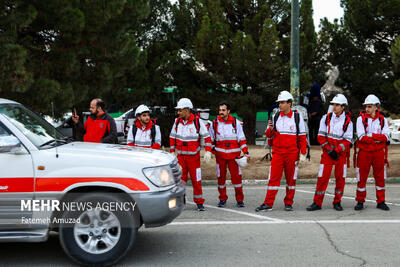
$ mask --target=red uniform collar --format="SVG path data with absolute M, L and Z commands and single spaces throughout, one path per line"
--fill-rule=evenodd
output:
M 147 124 L 145 129 L 142 131 L 145 131 L 151 129 L 153 125 L 151 119 L 148 124 Z M 142 129 L 142 125 L 139 120 L 135 120 L 137 121 L 135 123 L 137 128 Z
M 185 121 L 186 120 L 182 118 L 181 120 L 182 124 L 186 125 L 184 124 L 189 124 L 193 122 L 195 118 L 194 114 L 192 112 L 189 118 L 186 123 L 184 123 Z
M 373 121 L 379 118 L 380 116 L 381 115 L 379 110 L 377 110 L 375 114 L 375 117 L 373 117 L 371 116 L 366 113 L 365 114 L 366 119 L 367 118 L 371 118 Z
M 280 115 L 281 117 L 286 116 L 289 118 L 291 118 L 293 114 L 293 112 L 291 109 L 290 112 L 287 114 L 286 115 L 282 112 L 280 112 Z
M 220 116 L 218 116 L 218 121 L 220 122 L 224 122 L 230 124 L 232 124 L 234 122 L 234 118 L 230 115 L 228 113 L 228 119 L 226 121 Z

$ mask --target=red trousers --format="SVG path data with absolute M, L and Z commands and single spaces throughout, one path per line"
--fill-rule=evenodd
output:
M 193 187 L 193 198 L 195 203 L 198 204 L 204 204 L 204 199 L 202 195 L 201 175 L 200 160 L 200 153 L 195 154 L 197 155 L 184 155 L 178 154 L 178 161 L 182 168 L 182 176 L 181 178 L 186 184 L 188 180 L 188 172 L 190 175 L 191 180 Z
M 384 149 L 376 151 L 371 152 L 360 150 L 358 155 L 356 172 L 357 174 L 357 181 L 356 202 L 365 202 L 366 194 L 366 184 L 368 176 L 371 166 L 373 167 L 373 175 L 375 180 L 376 192 L 377 203 L 385 202 L 385 188 L 386 168 L 384 160 Z
M 272 207 L 274 203 L 276 195 L 279 189 L 283 171 L 284 171 L 285 175 L 286 183 L 286 195 L 284 201 L 285 205 L 293 205 L 293 200 L 295 193 L 296 181 L 297 177 L 298 169 L 295 164 L 298 159 L 298 154 L 289 153 L 284 155 L 280 154 L 274 154 L 271 163 L 269 174 L 267 191 L 264 203 Z
M 322 206 L 323 201 L 324 197 L 329 181 L 331 173 L 333 166 L 335 166 L 335 176 L 336 180 L 335 195 L 333 202 L 333 204 L 340 203 L 344 192 L 345 180 L 347 172 L 346 155 L 340 155 L 338 160 L 334 160 L 325 152 L 322 153 L 321 159 L 316 190 L 314 197 L 314 201 L 317 205 Z
M 244 198 L 242 186 L 242 177 L 240 168 L 235 159 L 224 159 L 217 156 L 216 161 L 218 184 L 219 198 L 221 201 L 225 201 L 229 198 L 226 193 L 226 178 L 227 168 L 229 168 L 232 183 L 235 190 L 235 196 L 237 202 L 242 202 Z

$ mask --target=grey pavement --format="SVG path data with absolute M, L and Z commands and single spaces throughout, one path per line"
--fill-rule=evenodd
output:
M 285 190 L 283 185 L 278 193 L 273 211 L 256 213 L 254 209 L 264 201 L 266 186 L 246 186 L 244 190 L 246 208 L 235 208 L 234 191 L 232 187 L 227 188 L 229 198 L 226 208 L 217 208 L 218 194 L 216 186 L 205 186 L 203 191 L 206 201 L 206 212 L 197 212 L 193 202 L 191 186 L 187 188 L 187 204 L 185 210 L 174 222 L 167 226 L 149 229 L 143 228 L 139 230 L 137 241 L 133 249 L 118 265 L 123 266 L 400 266 L 400 184 L 388 184 L 386 195 L 391 211 L 383 211 L 376 209 L 374 185 L 367 185 L 367 208 L 362 211 L 354 211 L 355 185 L 346 185 L 342 204 L 344 211 L 339 212 L 332 209 L 334 185 L 330 185 L 321 211 L 308 212 L 304 209 L 311 204 L 315 185 L 302 184 L 297 186 L 294 206 L 295 210 L 290 212 L 284 211 L 283 199 Z M 30 265 L 41 266 L 68 266 L 72 264 L 60 247 L 57 235 L 53 234 L 47 243 L 37 244 L 0 244 L 1 265 L 24 266 Z

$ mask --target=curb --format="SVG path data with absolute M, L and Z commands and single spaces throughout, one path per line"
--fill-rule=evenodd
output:
M 267 185 L 267 180 L 243 180 L 242 183 L 244 185 Z M 317 178 L 313 178 L 315 179 L 298 179 L 297 181 L 297 185 L 302 184 L 316 184 L 317 180 Z M 400 183 L 400 177 L 391 177 L 393 178 L 387 178 L 385 183 L 389 184 Z M 217 180 L 202 180 L 202 185 L 217 185 Z M 357 178 L 346 178 L 346 184 L 357 184 Z M 371 177 L 367 179 L 367 184 L 375 184 L 374 178 Z M 336 179 L 332 178 L 329 180 L 329 184 L 335 184 L 335 180 Z M 226 180 L 226 185 L 232 185 L 231 180 Z M 191 181 L 188 181 L 188 185 L 191 185 Z

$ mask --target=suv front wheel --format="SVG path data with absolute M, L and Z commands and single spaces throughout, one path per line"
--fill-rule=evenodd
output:
M 92 208 L 80 211 L 72 210 L 64 211 L 59 229 L 61 245 L 68 256 L 80 264 L 86 265 L 107 266 L 114 264 L 124 256 L 130 250 L 136 239 L 138 226 L 137 221 L 134 217 L 138 212 L 95 208 L 98 207 L 104 207 L 104 203 L 121 203 L 130 202 L 127 198 L 120 194 L 99 192 L 94 192 L 79 196 L 68 202 L 71 203 L 87 203 L 85 204 L 76 204 L 81 206 L 90 203 Z

